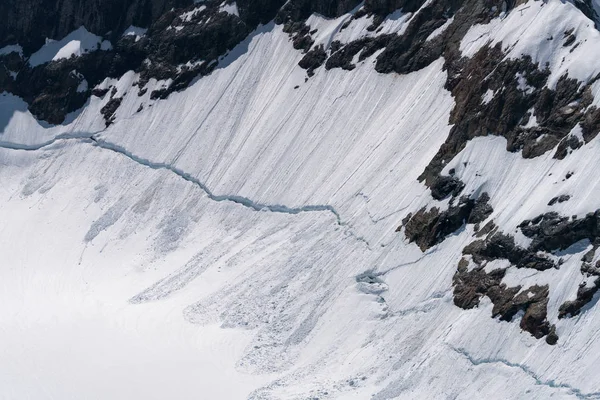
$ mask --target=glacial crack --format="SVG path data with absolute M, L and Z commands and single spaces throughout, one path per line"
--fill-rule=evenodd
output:
M 93 136 L 103 131 L 101 130 L 91 134 L 88 132 L 80 132 L 60 134 L 49 140 L 44 142 L 30 145 L 12 142 L 4 141 L 0 141 L 0 148 L 12 150 L 35 151 L 48 147 L 59 141 L 64 140 L 77 140 L 86 141 L 92 139 Z
M 27 145 L 10 142 L 0 142 L 0 148 L 14 150 L 35 151 L 48 147 L 61 140 L 76 140 L 91 144 L 101 149 L 111 151 L 121 155 L 139 164 L 155 170 L 166 170 L 191 183 L 199 187 L 207 196 L 211 200 L 217 202 L 232 202 L 255 211 L 266 211 L 274 213 L 278 213 L 294 215 L 309 212 L 316 212 L 329 213 L 335 217 L 336 224 L 347 229 L 348 236 L 362 243 L 371 251 L 371 246 L 367 240 L 353 232 L 351 225 L 343 221 L 338 211 L 332 205 L 307 205 L 299 207 L 291 207 L 279 204 L 269 204 L 257 202 L 247 197 L 236 195 L 219 195 L 214 193 L 202 182 L 197 178 L 186 172 L 172 165 L 165 163 L 155 162 L 135 154 L 120 145 L 97 138 L 93 136 L 103 131 L 99 131 L 92 134 L 88 133 L 63 134 L 57 136 L 51 140 L 39 144 L 31 145 Z
M 115 152 L 124 156 L 137 163 L 153 169 L 161 169 L 170 171 L 185 180 L 201 188 L 211 200 L 218 202 L 233 202 L 256 211 L 268 211 L 276 213 L 297 214 L 304 212 L 328 212 L 334 215 L 338 224 L 343 225 L 339 213 L 331 205 L 308 205 L 300 207 L 289 207 L 284 205 L 260 203 L 243 196 L 233 195 L 219 195 L 215 194 L 202 182 L 190 174 L 169 164 L 165 163 L 154 162 L 150 160 L 137 155 L 129 151 L 123 147 L 113 143 L 91 137 L 91 139 L 97 147 Z
M 529 367 L 500 358 L 475 358 L 464 349 L 462 348 L 457 348 L 449 344 L 446 344 L 449 348 L 469 361 L 472 365 L 477 366 L 488 364 L 500 364 L 512 368 L 518 369 L 533 379 L 536 385 L 540 385 L 555 389 L 564 389 L 579 399 L 600 399 L 600 392 L 593 392 L 585 393 L 573 386 L 557 382 L 554 380 L 543 380 L 533 371 Z

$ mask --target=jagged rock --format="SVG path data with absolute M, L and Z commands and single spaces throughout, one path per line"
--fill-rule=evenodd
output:
M 559 338 L 556 332 L 556 328 L 553 324 L 550 328 L 550 330 L 546 337 L 546 340 L 547 344 L 551 345 L 555 345 L 558 341 Z
M 596 244 L 592 247 L 592 249 L 585 253 L 581 260 L 582 261 L 585 263 L 590 263 L 592 262 L 594 257 L 595 257 L 596 248 L 597 248 Z
M 561 195 L 553 198 L 549 201 L 548 205 L 551 206 L 557 203 L 562 203 L 567 201 L 570 199 L 570 195 Z
M 204 3 L 204 9 L 188 18 L 181 18 L 181 14 L 197 9 L 191 0 L 155 0 L 143 3 L 136 0 L 129 0 L 119 6 L 119 10 L 135 10 L 140 20 L 131 22 L 131 16 L 122 16 L 109 6 L 104 7 L 88 6 L 89 10 L 99 9 L 101 14 L 91 16 L 85 11 L 77 12 L 73 21 L 67 24 L 60 20 L 55 21 L 52 28 L 46 20 L 41 27 L 12 27 L 18 31 L 33 32 L 31 41 L 19 42 L 24 45 L 26 55 L 43 44 L 38 42 L 37 35 L 45 29 L 51 30 L 42 37 L 60 38 L 82 24 L 89 30 L 111 40 L 113 49 L 105 51 L 92 51 L 81 56 L 51 62 L 32 68 L 24 62 L 14 83 L 0 77 L 0 91 L 6 90 L 23 98 L 30 106 L 30 111 L 38 118 L 54 124 L 61 123 L 66 114 L 80 108 L 91 94 L 89 90 L 82 93 L 76 90 L 78 82 L 71 82 L 69 76 L 73 70 L 84 78 L 91 89 L 107 77 L 117 78 L 130 70 L 139 72 L 140 93 L 151 77 L 160 80 L 172 80 L 171 85 L 152 94 L 154 99 L 165 98 L 174 91 L 185 89 L 194 78 L 212 72 L 219 57 L 245 39 L 261 22 L 265 23 L 272 20 L 284 2 L 277 0 L 263 0 L 251 5 L 243 0 L 238 2 L 240 16 L 220 11 L 220 2 L 208 1 Z M 148 28 L 146 35 L 138 40 L 131 36 L 120 36 L 130 24 Z M 194 63 L 194 67 L 181 66 L 189 62 Z M 87 9 L 82 4 L 75 9 Z M 59 8 L 53 12 L 62 13 L 63 9 Z M 142 12 L 140 7 L 151 7 Z M 4 56 L 0 63 L 6 65 Z
M 325 65 L 326 69 L 341 68 L 347 70 L 351 70 L 355 68 L 355 65 L 351 62 L 358 53 L 359 55 L 358 60 L 361 61 L 368 57 L 387 45 L 391 37 L 390 35 L 382 35 L 372 38 L 368 37 L 359 39 L 351 42 L 347 44 L 335 51 L 332 50 L 332 54 L 327 61 Z
M 385 16 L 395 11 L 395 10 L 402 9 L 402 11 L 408 13 L 418 11 L 425 2 L 425 0 L 366 0 L 364 4 L 364 9 L 367 14 L 374 14 L 380 16 Z
M 313 45 L 314 41 L 310 35 L 306 34 L 303 35 L 299 34 L 294 37 L 293 42 L 293 47 L 297 50 L 302 50 L 306 53 L 310 48 Z
M 326 61 L 327 55 L 323 47 L 324 46 L 318 46 L 309 51 L 300 61 L 298 65 L 302 68 L 307 70 L 307 74 L 311 77 L 314 73 L 314 70 L 320 67 Z
M 525 221 L 519 225 L 524 235 L 533 239 L 530 248 L 533 251 L 544 251 L 551 252 L 557 250 L 564 250 L 579 241 L 585 239 L 589 239 L 592 243 L 600 236 L 600 210 L 595 212 L 587 214 L 584 218 L 574 220 L 561 216 L 554 212 L 543 214 L 530 221 Z
M 438 200 L 442 200 L 451 195 L 454 197 L 458 196 L 465 186 L 464 183 L 457 178 L 453 176 L 439 176 L 436 180 L 431 187 L 431 194 L 434 199 Z
M 596 250 L 600 244 L 600 209 L 595 212 L 587 214 L 584 218 L 577 219 L 561 216 L 555 212 L 542 214 L 530 220 L 525 220 L 518 226 L 524 235 L 533 240 L 527 249 L 517 246 L 512 236 L 500 232 L 489 234 L 487 238 L 474 241 L 463 249 L 463 254 L 470 255 L 475 267 L 469 272 L 463 258 L 459 263 L 458 270 L 453 280 L 455 301 L 456 305 L 463 308 L 471 308 L 478 304 L 480 298 L 484 295 L 488 296 L 494 305 L 493 316 L 498 316 L 502 319 L 509 320 L 520 310 L 525 311 L 520 326 L 537 338 L 546 337 L 547 344 L 556 344 L 558 339 L 554 327 L 547 320 L 548 286 L 534 286 L 518 294 L 520 287 L 508 288 L 500 283 L 504 275 L 504 269 L 486 273 L 483 268 L 488 261 L 506 259 L 515 267 L 542 270 L 559 267 L 551 259 L 545 256 L 559 250 L 564 250 L 582 240 L 588 240 L 595 245 L 582 258 L 581 271 L 584 276 L 595 277 L 592 286 L 582 282 L 577 292 L 575 300 L 567 301 L 560 306 L 558 318 L 563 318 L 578 315 L 583 307 L 591 301 L 600 289 L 600 261 L 592 265 Z
M 586 143 L 590 142 L 593 139 L 597 136 L 600 131 L 600 109 L 593 106 L 588 109 L 581 123 L 583 137 Z
M 0 26 L 0 48 L 7 44 L 18 43 L 22 45 L 26 53 L 33 52 L 44 44 L 46 38 L 61 38 L 81 26 L 85 26 L 87 30 L 98 35 L 104 35 L 110 32 L 108 38 L 112 41 L 120 36 L 124 29 L 131 25 L 142 27 L 148 27 L 167 11 L 173 8 L 178 8 L 192 5 L 192 0 L 105 0 L 99 8 L 97 1 L 87 0 L 78 1 L 70 0 L 55 2 L 48 2 L 37 0 L 8 0 L 0 2 L 0 15 L 4 15 L 3 22 Z
M 522 317 L 520 325 L 522 329 L 531 333 L 535 338 L 539 339 L 549 334 L 551 329 L 551 327 L 547 319 L 548 289 L 548 285 L 541 287 L 536 285 L 532 288 L 530 288 L 528 294 L 522 293 L 526 296 L 532 293 L 531 290 L 536 287 L 533 298 L 526 300 L 522 298 L 518 300 L 522 302 L 525 309 L 525 315 Z
M 475 236 L 479 238 L 485 236 L 486 236 L 497 229 L 496 224 L 492 221 L 490 221 L 480 229 L 479 224 L 476 224 L 474 228 L 475 234 Z
M 515 244 L 514 238 L 512 236 L 500 232 L 493 234 L 489 239 L 474 241 L 463 249 L 463 254 L 468 254 L 473 256 L 473 260 L 478 264 L 482 264 L 485 262 L 494 260 L 505 259 L 509 261 L 518 268 L 529 268 L 541 271 L 556 267 L 555 263 L 551 260 L 538 254 L 530 249 L 525 249 Z
M 104 117 L 106 126 L 108 126 L 114 122 L 114 115 L 117 109 L 120 105 L 122 101 L 122 97 L 114 97 L 109 100 L 105 106 L 101 108 L 101 113 Z
M 96 88 L 91 91 L 92 95 L 102 98 L 103 97 L 108 93 L 109 89 L 100 89 Z
M 576 38 L 576 37 L 573 33 L 573 29 L 569 29 L 569 30 L 564 32 L 564 36 L 565 40 L 563 43 L 563 47 L 567 47 L 571 45 L 575 42 Z
M 454 304 L 459 307 L 465 309 L 470 309 L 478 306 L 481 297 L 487 293 L 491 288 L 499 285 L 505 274 L 505 270 L 501 269 L 496 269 L 487 274 L 481 267 L 468 272 L 466 267 L 461 267 L 453 277 L 454 295 Z
M 486 191 L 479 196 L 475 202 L 474 206 L 469 216 L 468 223 L 473 224 L 478 224 L 484 221 L 492 214 L 493 210 L 492 206 L 488 204 L 490 198 Z
M 576 137 L 571 135 L 560 141 L 558 146 L 553 158 L 561 160 L 565 158 L 569 153 L 571 151 L 579 148 L 584 144 Z
M 447 87 L 456 99 L 456 104 L 451 113 L 451 123 L 454 124 L 446 141 L 420 177 L 429 187 L 433 184 L 445 165 L 443 161 L 451 159 L 463 149 L 466 143 L 474 137 L 492 134 L 507 138 L 507 150 L 513 152 L 521 151 L 524 158 L 536 157 L 559 145 L 556 152 L 556 158 L 565 158 L 569 148 L 576 148 L 580 146 L 578 138 L 563 140 L 579 122 L 585 129 L 584 139 L 595 137 L 600 130 L 600 124 L 597 117 L 600 113 L 590 106 L 591 100 L 589 93 L 591 82 L 582 87 L 576 79 L 569 79 L 566 75 L 560 78 L 554 91 L 545 86 L 548 76 L 548 70 L 540 70 L 527 56 L 517 60 L 506 59 L 500 46 L 490 48 L 485 46 L 469 60 L 454 59 L 446 54 L 449 73 Z M 524 129 L 523 124 L 529 117 L 528 110 L 533 109 L 539 126 Z M 521 91 L 516 81 L 518 74 L 525 78 L 530 88 L 530 92 Z M 494 97 L 486 104 L 480 100 L 487 90 L 494 91 Z
M 403 221 L 406 236 L 410 242 L 415 242 L 419 247 L 423 251 L 443 241 L 446 237 L 454 232 L 467 223 L 476 223 L 486 219 L 493 210 L 491 206 L 487 203 L 489 200 L 487 193 L 483 193 L 476 201 L 467 197 L 462 197 L 456 206 L 450 206 L 446 211 L 440 211 L 436 206 L 428 211 L 424 207 L 413 215 L 407 216 Z
M 576 299 L 572 301 L 567 301 L 561 305 L 559 309 L 559 313 L 558 317 L 562 318 L 575 316 L 579 314 L 583 306 L 590 302 L 593 298 L 596 293 L 600 290 L 600 278 L 596 278 L 591 286 L 589 287 L 584 284 L 580 285 L 577 292 Z
M 424 207 L 414 214 L 408 217 L 408 221 L 403 224 L 406 236 L 410 242 L 415 242 L 419 247 L 423 251 L 435 244 L 438 237 L 438 223 L 440 215 L 439 209 L 435 207 L 428 211 Z
M 597 262 L 595 265 L 591 265 L 591 261 L 584 261 L 581 266 L 581 273 L 589 277 L 590 276 L 600 276 L 600 263 Z

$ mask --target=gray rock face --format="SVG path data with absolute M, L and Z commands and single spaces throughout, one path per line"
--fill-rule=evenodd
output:
M 66 0 L 62 1 L 42 0 L 5 0 L 0 3 L 0 15 L 4 16 L 0 27 L 0 47 L 16 42 L 22 45 L 26 52 L 34 51 L 43 45 L 46 38 L 61 38 L 81 26 L 85 26 L 90 32 L 112 39 L 117 38 L 128 26 L 132 25 L 147 28 L 166 12 L 172 8 L 179 8 L 191 5 L 193 0 L 108 0 L 104 1 L 94 0 Z

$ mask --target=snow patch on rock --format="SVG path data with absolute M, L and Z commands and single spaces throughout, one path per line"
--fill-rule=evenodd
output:
M 97 50 L 109 50 L 113 47 L 110 42 L 102 38 L 87 31 L 82 25 L 81 27 L 59 40 L 48 39 L 46 44 L 30 56 L 29 60 L 29 64 L 33 67 L 52 61 L 56 61 L 65 58 L 69 58 L 73 56 L 77 57 L 89 52 Z

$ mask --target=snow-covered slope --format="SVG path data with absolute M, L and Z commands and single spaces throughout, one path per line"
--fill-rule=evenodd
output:
M 597 293 L 573 315 L 562 316 L 563 305 L 598 276 L 583 270 L 582 257 L 598 244 L 588 235 L 571 243 L 550 226 L 544 234 L 563 243 L 534 249 L 536 254 L 555 268 L 523 267 L 509 255 L 494 258 L 471 246 L 479 237 L 492 242 L 495 231 L 510 235 L 523 250 L 542 238 L 521 224 L 549 211 L 581 220 L 600 207 L 599 139 L 588 133 L 595 121 L 600 65 L 593 55 L 600 42 L 595 25 L 570 3 L 551 0 L 491 11 L 489 21 L 462 28 L 460 11 L 415 36 L 435 46 L 463 29 L 463 38 L 424 66 L 401 74 L 376 72 L 395 42 L 390 42 L 363 58 L 356 51 L 342 68 L 316 67 L 311 77 L 298 63 L 322 45 L 331 61 L 337 53 L 329 47 L 363 45 L 382 35 L 414 35 L 412 25 L 427 10 L 428 4 L 381 19 L 382 30 L 367 29 L 377 16 L 349 13 L 330 20 L 314 14 L 305 21 L 314 40 L 305 54 L 295 48 L 286 27 L 270 21 L 222 57 L 213 71 L 163 100 L 151 94 L 172 84 L 131 71 L 102 80 L 83 108 L 69 115 L 60 126 L 38 121 L 19 97 L 5 92 L 0 98 L 0 254 L 0 397 L 10 399 L 140 399 L 302 399 L 311 398 L 362 399 L 473 398 L 600 399 L 600 377 L 594 372 L 600 350 Z M 442 214 L 463 207 L 458 195 L 436 196 L 437 184 L 420 178 L 425 170 L 439 167 L 431 161 L 443 156 L 437 174 L 465 184 L 459 192 L 478 202 L 486 192 L 490 208 L 476 225 L 469 214 L 450 230 L 418 221 L 434 207 Z M 532 112 L 514 125 L 523 127 L 524 148 L 512 149 L 513 133 L 501 131 L 507 118 L 499 118 L 497 131 L 461 135 L 456 131 L 503 103 L 528 97 Z M 498 42 L 504 52 L 491 72 L 473 86 L 454 85 L 459 66 L 478 79 L 470 63 Z M 497 314 L 498 299 L 486 284 L 496 270 L 503 270 L 497 292 L 520 286 L 506 301 L 516 304 L 510 319 Z M 556 330 L 557 342 L 522 327 L 533 307 L 544 306 L 544 323 Z M 481 275 L 476 307 L 459 307 L 460 286 L 473 270 Z M 529 55 L 536 68 L 524 61 L 499 87 L 494 72 Z M 588 93 L 574 103 L 560 78 L 565 73 Z M 554 96 L 563 125 L 544 115 L 543 96 Z M 568 131 L 539 154 L 525 155 L 526 145 L 541 146 L 560 129 Z M 474 98 L 483 109 L 460 119 L 460 108 Z M 563 158 L 556 156 L 560 141 L 573 138 Z M 524 305 L 515 303 L 519 294 L 536 300 Z M 547 60 L 550 68 L 542 79 L 536 74 Z M 110 103 L 116 105 L 108 125 L 105 111 Z M 435 234 L 432 242 L 419 241 L 430 229 Z M 496 228 L 481 236 L 491 220 Z M 541 130 L 532 140 L 527 130 Z

